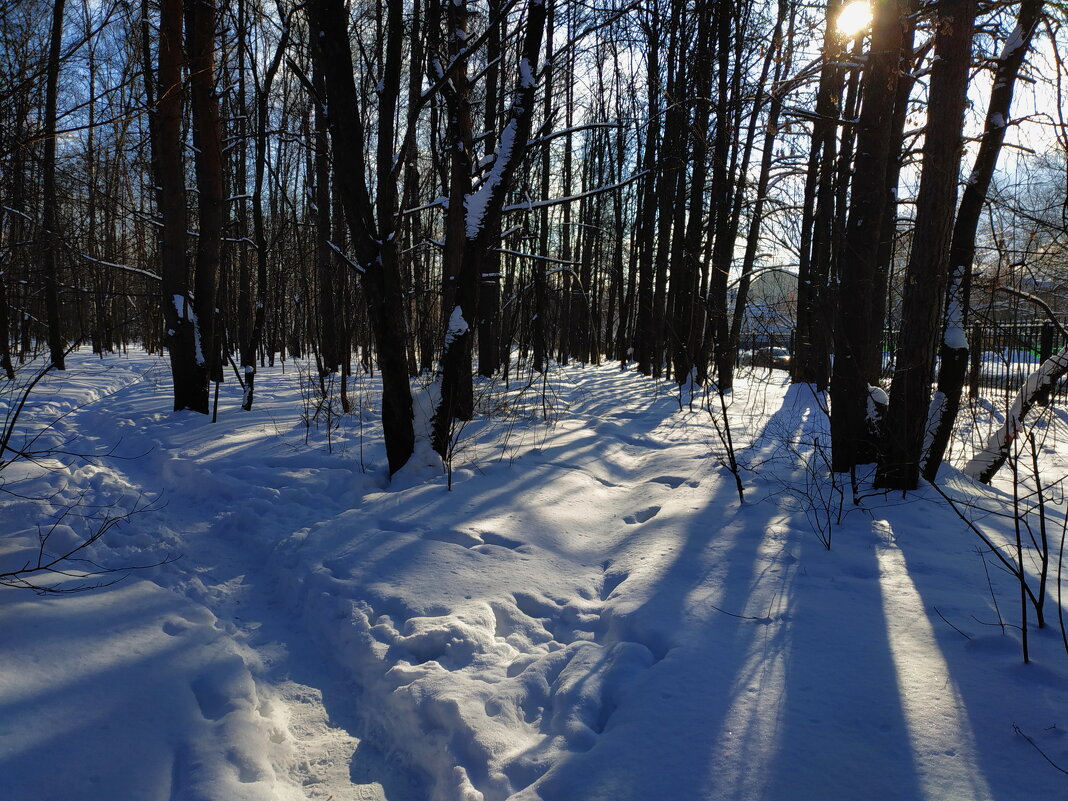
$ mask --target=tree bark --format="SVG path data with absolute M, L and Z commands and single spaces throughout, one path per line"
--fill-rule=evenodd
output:
M 975 254 L 975 240 L 980 218 L 1009 121 L 1015 84 L 1042 10 L 1043 0 L 1022 0 L 1016 27 L 1004 45 L 997 62 L 984 130 L 972 170 L 964 188 L 953 230 L 949 254 L 949 278 L 936 393 L 931 407 L 927 429 L 933 432 L 922 467 L 924 479 L 933 481 L 944 458 L 967 378 L 969 346 L 966 336 L 970 299 L 971 272 Z
M 204 376 L 197 379 L 207 389 L 211 376 L 215 374 L 219 355 L 215 352 L 216 296 L 222 239 L 224 211 L 221 134 L 218 100 L 215 90 L 214 34 L 217 14 L 214 0 L 186 0 L 187 29 L 193 138 L 198 199 L 199 230 L 194 281 L 196 291 L 194 305 L 199 336 L 195 345 L 197 366 Z
M 716 130 L 712 152 L 712 164 L 715 177 L 710 198 L 711 231 L 713 236 L 708 291 L 708 321 L 706 338 L 710 338 L 718 388 L 725 391 L 732 388 L 734 355 L 729 346 L 730 323 L 727 297 L 729 277 L 734 250 L 734 234 L 731 217 L 734 177 L 730 155 L 733 136 L 731 105 L 732 101 L 730 63 L 732 33 L 739 16 L 733 0 L 715 4 L 717 35 L 716 55 L 717 69 Z M 735 65 L 735 69 L 741 69 L 741 65 Z
M 485 263 L 481 266 L 480 283 L 477 295 L 478 313 L 478 373 L 484 377 L 491 377 L 499 371 L 502 358 L 508 358 L 506 349 L 501 346 L 501 291 L 500 254 L 490 248 Z M 501 0 L 488 0 L 487 11 L 491 28 L 487 43 L 487 57 L 488 67 L 485 79 L 484 112 L 484 131 L 496 130 L 499 117 L 498 107 L 499 103 L 500 62 L 503 46 L 503 21 L 501 17 Z M 491 232 L 496 240 L 500 237 L 499 225 L 497 230 Z
M 182 77 L 183 53 L 182 42 L 183 0 L 161 0 L 158 84 L 159 91 L 157 128 L 161 215 L 163 224 L 161 264 L 162 305 L 166 329 L 165 341 L 169 350 L 174 393 L 174 411 L 186 409 L 208 414 L 208 392 L 196 359 L 197 334 L 195 313 L 189 295 L 189 279 L 186 248 L 188 221 L 185 198 L 184 171 L 182 153 Z
M 43 120 L 44 151 L 42 161 L 42 209 L 41 248 L 45 282 L 45 306 L 48 329 L 47 338 L 51 361 L 57 370 L 65 370 L 65 343 L 58 296 L 59 253 L 60 247 L 57 188 L 56 183 L 56 127 L 58 83 L 63 32 L 64 0 L 54 0 L 53 7 L 45 93 L 45 106 Z
M 835 472 L 848 472 L 856 465 L 870 460 L 874 456 L 869 429 L 867 368 L 871 353 L 870 322 L 873 281 L 886 196 L 886 175 L 889 156 L 892 117 L 899 73 L 907 0 L 888 0 L 875 6 L 871 47 L 863 83 L 863 104 L 858 124 L 857 155 L 839 285 L 839 301 L 835 322 L 834 361 L 831 382 L 831 402 L 832 467 Z
M 660 117 L 659 99 L 662 94 L 659 61 L 660 37 L 657 14 L 650 14 L 644 23 L 647 44 L 646 69 L 646 90 L 649 100 L 649 121 L 642 150 L 642 166 L 645 176 L 641 179 L 638 205 L 637 240 L 634 244 L 640 249 L 637 267 L 635 332 L 633 342 L 637 371 L 646 376 L 652 375 L 654 358 L 658 358 L 654 347 L 656 325 L 654 299 L 655 270 L 654 265 L 654 243 L 656 227 L 656 188 L 658 181 L 655 170 L 660 146 Z
M 15 373 L 12 363 L 9 332 L 10 322 L 7 288 L 4 278 L 7 258 L 11 255 L 9 250 L 5 255 L 0 255 L 0 367 L 8 379 L 14 379 Z M 0 207 L 0 237 L 4 235 L 6 210 Z
M 335 264 L 335 257 L 330 247 L 331 223 L 330 163 L 328 122 L 322 104 L 317 102 L 314 106 L 314 185 L 316 240 L 315 245 L 319 308 L 319 347 L 324 375 L 340 370 L 341 356 L 338 338 L 338 283 Z M 316 38 L 312 43 L 313 75 L 314 88 L 320 97 L 325 97 L 326 90 L 321 61 L 322 57 Z
M 388 37 L 379 112 L 378 143 L 375 162 L 377 198 L 373 205 L 366 179 L 365 127 L 358 105 L 348 33 L 348 16 L 343 0 L 313 0 L 307 5 L 312 34 L 321 42 L 328 105 L 326 114 L 333 147 L 337 194 L 341 203 L 363 280 L 383 386 L 382 419 L 390 475 L 406 464 L 414 449 L 414 431 L 407 356 L 407 333 L 404 292 L 397 252 L 397 190 L 393 167 L 394 114 L 400 81 L 400 60 L 403 35 L 400 4 L 389 4 Z
M 835 216 L 838 139 L 837 130 L 841 113 L 841 98 L 844 75 L 840 62 L 844 51 L 844 44 L 833 28 L 843 0 L 829 0 L 826 11 L 823 58 L 812 129 L 802 211 L 799 254 L 797 318 L 794 340 L 795 346 L 791 367 L 793 382 L 814 383 L 819 392 L 827 389 L 830 372 L 830 336 L 827 322 L 833 315 L 829 282 L 836 253 L 834 224 Z
M 256 92 L 256 125 L 254 143 L 254 172 L 252 198 L 253 238 L 256 255 L 256 299 L 252 319 L 251 331 L 242 345 L 241 358 L 245 384 L 242 408 L 247 411 L 252 409 L 254 398 L 257 353 L 263 345 L 266 326 L 266 315 L 268 303 L 269 256 L 264 214 L 263 192 L 265 172 L 267 164 L 269 96 L 290 36 L 290 27 L 287 20 L 271 61 Z M 268 343 L 269 359 L 273 365 L 275 346 L 273 341 Z M 251 300 L 249 292 L 242 292 L 242 298 L 247 302 Z M 248 317 L 250 313 L 246 309 L 243 316 Z
M 906 272 L 900 337 L 881 442 L 876 486 L 900 490 L 916 489 L 930 395 L 935 340 L 946 287 L 952 219 L 962 150 L 962 129 L 977 0 L 943 0 L 938 7 L 934 65 L 932 70 L 920 186 L 916 204 L 916 218 L 911 252 Z
M 681 386 L 691 378 L 701 384 L 707 371 L 700 362 L 703 354 L 704 314 L 698 317 L 699 272 L 705 232 L 704 205 L 708 167 L 708 139 L 712 107 L 711 98 L 713 14 L 702 5 L 694 11 L 698 19 L 696 37 L 693 47 L 693 62 L 691 96 L 695 98 L 693 118 L 690 126 L 691 136 L 690 148 L 692 167 L 685 231 L 678 234 L 682 236 L 682 257 L 671 275 L 673 302 L 672 348 L 675 382 Z M 718 184 L 721 175 L 714 177 Z
M 467 194 L 462 205 L 465 212 L 461 262 L 459 269 L 461 284 L 470 283 L 474 288 L 471 294 L 476 294 L 480 265 L 485 263 L 490 247 L 495 245 L 492 236 L 498 229 L 505 199 L 525 154 L 530 137 L 537 84 L 538 57 L 546 22 L 546 8 L 543 0 L 530 0 L 527 9 L 526 29 L 519 58 L 517 79 L 512 101 L 498 140 L 494 161 L 480 186 Z M 478 300 L 461 291 L 460 300 L 453 308 L 448 319 L 442 361 L 441 399 L 434 415 L 433 448 L 444 458 L 448 457 L 454 419 L 469 419 L 471 412 L 465 405 L 471 389 L 471 363 L 473 330 L 469 322 L 475 319 L 476 305 L 465 306 L 464 301 Z

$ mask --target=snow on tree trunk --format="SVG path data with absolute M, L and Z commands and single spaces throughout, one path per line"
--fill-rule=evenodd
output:
M 492 232 L 498 230 L 506 196 L 525 153 L 530 136 L 536 96 L 536 70 L 546 19 L 546 9 L 543 0 L 530 0 L 527 13 L 527 27 L 518 63 L 516 84 L 504 127 L 499 136 L 491 168 L 480 186 L 464 195 L 463 232 L 450 230 L 445 250 L 456 257 L 455 249 L 459 249 L 458 296 L 448 325 L 441 362 L 441 399 L 434 417 L 433 448 L 445 459 L 450 448 L 452 421 L 470 419 L 473 412 L 472 369 L 473 332 L 467 321 L 477 320 L 477 295 L 482 266 L 487 260 Z M 456 146 L 463 147 L 469 116 L 459 126 L 453 125 Z M 463 105 L 464 99 L 459 93 L 446 94 L 446 99 L 455 106 Z M 451 10 L 454 16 L 466 8 L 462 2 Z M 454 115 L 465 110 L 456 107 Z
M 1042 363 L 1036 371 L 1030 375 L 1015 397 L 1002 426 L 989 437 L 983 449 L 976 453 L 964 468 L 965 474 L 983 483 L 989 483 L 1008 457 L 1013 440 L 1022 432 L 1025 418 L 1036 402 L 1052 389 L 1061 378 L 1068 374 L 1068 348 L 1065 348 Z

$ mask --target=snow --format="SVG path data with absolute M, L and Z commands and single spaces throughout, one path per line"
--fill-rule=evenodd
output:
M 445 335 L 445 348 L 447 349 L 455 339 L 463 335 L 469 330 L 469 326 L 463 315 L 462 308 L 457 304 L 452 311 Z
M 956 350 L 968 350 L 968 344 L 963 325 L 963 316 L 961 307 L 960 288 L 956 276 L 964 274 L 966 268 L 960 267 L 954 270 L 954 276 L 949 293 L 949 302 L 946 317 L 946 324 L 943 339 L 945 347 Z
M 530 89 L 534 87 L 536 83 L 532 68 L 529 59 L 522 57 L 519 62 L 519 87 L 522 89 Z
M 104 566 L 150 565 L 111 587 L 60 598 L 0 589 L 0 768 L 4 799 L 388 799 L 392 801 L 595 801 L 599 799 L 987 799 L 1064 797 L 1064 777 L 1012 728 L 1016 724 L 1056 763 L 1068 766 L 1068 663 L 1057 627 L 1030 631 L 1033 665 L 1020 664 L 1018 630 L 999 628 L 976 539 L 932 489 L 844 505 L 828 551 L 814 526 L 837 502 L 819 454 L 829 454 L 825 400 L 806 385 L 787 386 L 779 373 L 741 373 L 728 410 L 748 500 L 740 504 L 709 412 L 680 403 L 676 387 L 609 366 L 553 369 L 546 398 L 484 381 L 476 388 L 483 413 L 465 428 L 453 461 L 452 490 L 425 450 L 389 482 L 375 403 L 378 379 L 354 375 L 350 389 L 358 411 L 321 427 L 301 424 L 301 365 L 260 369 L 255 410 L 241 413 L 239 386 L 222 385 L 219 424 L 198 415 L 170 413 L 167 361 L 141 352 L 101 359 L 84 350 L 71 354 L 67 373 L 48 375 L 31 399 L 20 440 L 41 432 L 36 445 L 95 457 L 59 455 L 5 467 L 0 502 L 0 566 L 9 567 L 34 552 L 38 528 L 71 503 L 122 510 L 158 500 L 90 548 L 93 561 Z M 943 490 L 991 511 L 1006 504 L 1004 490 L 980 487 L 952 469 Z M 1015 625 L 1011 578 L 990 570 L 1003 617 Z M 980 521 L 997 543 L 1013 536 L 1008 522 L 989 513 Z M 56 537 L 75 543 L 91 522 L 73 515 Z M 1048 510 L 1057 526 L 1064 506 Z
M 947 399 L 945 394 L 939 390 L 932 393 L 925 425 L 923 442 L 921 450 L 921 470 L 925 465 L 927 461 L 926 455 L 930 452 L 937 432 L 947 409 Z
M 868 398 L 866 408 L 866 418 L 870 425 L 879 426 L 889 402 L 889 398 L 885 390 L 878 386 L 867 385 Z
M 202 347 L 202 336 L 198 318 L 191 306 L 188 311 L 189 315 L 189 319 L 192 325 L 194 340 L 194 358 L 197 365 L 204 366 L 206 362 Z
M 482 185 L 476 190 L 465 196 L 465 224 L 467 239 L 475 239 L 483 228 L 490 200 L 502 181 L 512 159 L 516 143 L 515 138 L 518 132 L 518 119 L 513 116 L 502 130 L 498 147 L 494 156 L 494 162 Z
M 1003 62 L 1009 59 L 1025 42 L 1025 38 L 1026 30 L 1018 23 L 1012 32 L 1005 42 L 998 58 Z

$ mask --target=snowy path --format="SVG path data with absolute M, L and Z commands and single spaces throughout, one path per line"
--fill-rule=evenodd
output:
M 1016 722 L 1053 758 L 1068 763 L 1068 665 L 1054 631 L 1031 632 L 1035 665 L 1019 665 L 1017 638 L 974 622 L 994 615 L 973 540 L 945 507 L 926 499 L 873 498 L 846 512 L 828 552 L 815 534 L 823 486 L 804 465 L 826 422 L 808 388 L 756 382 L 740 391 L 730 413 L 744 469 L 745 505 L 717 457 L 723 449 L 706 412 L 680 409 L 667 387 L 609 367 L 561 370 L 553 379 L 553 426 L 527 420 L 523 398 L 497 402 L 512 413 L 471 424 L 454 464 L 453 489 L 423 452 L 387 486 L 376 429 L 347 420 L 327 454 L 321 430 L 305 445 L 297 377 L 271 372 L 252 415 L 225 405 L 220 423 L 167 413 L 163 366 L 138 356 L 78 394 L 71 376 L 50 411 L 109 386 L 125 389 L 65 417 L 50 436 L 129 455 L 38 477 L 30 485 L 96 503 L 134 504 L 138 488 L 166 491 L 164 508 L 138 516 L 95 552 L 108 564 L 139 564 L 179 552 L 183 557 L 91 595 L 41 601 L 1 595 L 0 635 L 11 645 L 0 657 L 0 761 L 11 799 L 360 799 L 364 801 L 549 801 L 935 799 L 1060 799 L 1067 785 L 1011 727 Z M 15 533 L 31 528 L 33 505 L 7 501 L 3 527 Z
M 64 625 L 65 606 L 76 603 L 92 623 L 75 622 L 85 638 L 58 642 L 48 661 L 69 666 L 49 669 L 44 683 L 83 682 L 84 709 L 69 710 L 71 735 L 97 718 L 119 718 L 108 726 L 107 759 L 92 749 L 85 757 L 86 776 L 101 770 L 94 762 L 119 762 L 106 771 L 111 784 L 59 788 L 57 798 L 281 799 L 318 798 L 385 799 L 411 801 L 421 798 L 417 785 L 356 737 L 355 694 L 348 679 L 317 658 L 309 639 L 281 613 L 268 562 L 277 537 L 317 520 L 327 500 L 345 503 L 348 471 L 338 464 L 306 468 L 321 475 L 323 487 L 260 463 L 261 451 L 249 456 L 247 464 L 236 453 L 272 434 L 270 392 L 263 395 L 261 412 L 217 441 L 208 422 L 198 416 L 160 414 L 160 402 L 166 400 L 162 363 L 141 364 L 103 391 L 125 386 L 106 402 L 74 410 L 57 426 L 56 441 L 78 433 L 78 452 L 115 452 L 130 459 L 108 459 L 74 469 L 54 505 L 88 491 L 86 502 L 129 504 L 137 487 L 160 499 L 157 511 L 140 515 L 96 550 L 108 565 L 144 564 L 177 555 L 176 562 L 132 576 L 119 585 L 75 599 L 21 600 L 29 626 Z M 9 745 L 26 768 L 38 768 L 71 748 L 68 738 L 55 737 L 28 760 L 26 740 Z M 34 692 L 18 682 L 31 673 L 10 648 L 0 665 L 11 697 Z M 48 777 L 33 769 L 6 775 L 9 789 L 48 787 Z M 220 447 L 233 450 L 234 458 L 218 461 Z M 127 694 L 119 708 L 108 705 Z M 102 654 L 95 643 L 110 642 Z

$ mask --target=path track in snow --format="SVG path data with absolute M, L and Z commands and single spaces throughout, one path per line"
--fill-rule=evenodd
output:
M 110 398 L 106 410 L 95 404 L 73 412 L 68 421 L 71 431 L 89 431 L 98 442 L 122 442 L 123 453 L 145 454 L 138 459 L 102 462 L 114 484 L 163 492 L 164 508 L 137 520 L 137 529 L 150 531 L 166 550 L 182 557 L 156 572 L 156 581 L 206 608 L 215 628 L 231 639 L 242 660 L 227 673 L 201 676 L 190 687 L 206 718 L 219 720 L 229 713 L 233 682 L 245 674 L 252 678 L 269 739 L 286 742 L 291 751 L 284 763 L 273 766 L 311 799 L 342 798 L 377 801 L 387 801 L 418 801 L 420 789 L 368 743 L 361 742 L 357 690 L 333 665 L 318 658 L 314 646 L 279 601 L 270 559 L 278 540 L 344 508 L 353 486 L 351 467 L 310 453 L 293 452 L 272 420 L 272 413 L 291 415 L 293 408 L 272 409 L 270 387 L 259 396 L 259 409 L 250 415 L 233 408 L 215 427 L 197 414 L 162 415 L 158 407 L 167 397 L 160 387 L 162 365 L 155 365 L 142 380 L 127 385 Z M 243 782 L 252 775 L 240 757 L 235 763 Z M 273 448 L 256 447 L 263 438 L 276 440 Z M 274 455 L 274 463 L 259 463 L 265 452 Z M 250 458 L 236 456 L 244 448 L 250 448 Z

